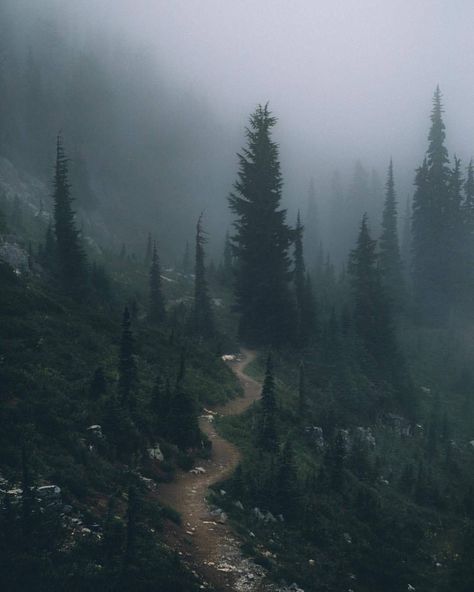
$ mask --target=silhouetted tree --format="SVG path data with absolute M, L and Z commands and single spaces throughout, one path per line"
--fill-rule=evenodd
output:
M 137 367 L 135 357 L 135 351 L 134 340 L 131 328 L 131 320 L 128 307 L 125 307 L 122 319 L 122 332 L 120 344 L 120 348 L 118 366 L 118 372 L 119 376 L 118 383 L 118 391 L 122 403 L 131 410 L 135 407 L 135 392 L 138 377 L 137 372 Z
M 149 321 L 153 324 L 158 324 L 163 322 L 166 314 L 161 279 L 161 271 L 156 242 L 153 245 L 151 266 L 149 273 L 149 306 L 148 315 Z
M 193 332 L 202 337 L 209 337 L 213 335 L 215 331 L 213 314 L 206 276 L 204 247 L 206 240 L 202 226 L 202 213 L 198 220 L 196 228 L 195 276 L 194 297 L 194 303 L 192 317 Z
M 286 211 L 280 208 L 282 184 L 278 146 L 271 138 L 271 131 L 277 121 L 266 106 L 259 106 L 250 118 L 250 126 L 246 129 L 247 145 L 239 156 L 240 165 L 237 180 L 229 200 L 231 210 L 237 217 L 233 241 L 236 257 L 236 279 L 235 292 L 237 309 L 240 313 L 239 336 L 248 343 L 280 345 L 288 342 L 294 334 L 295 324 L 294 308 L 289 288 L 291 276 L 288 251 L 296 235 L 286 224 Z
M 389 295 L 394 305 L 397 309 L 401 307 L 404 297 L 404 279 L 402 271 L 398 234 L 397 205 L 394 182 L 393 167 L 392 159 L 390 160 L 386 188 L 386 194 L 383 212 L 382 223 L 382 232 L 379 243 L 380 256 L 379 260 L 382 279 L 383 284 Z
M 57 140 L 53 198 L 54 202 L 54 219 L 59 273 L 64 286 L 67 290 L 76 295 L 83 290 L 86 279 L 86 261 L 84 252 L 80 243 L 79 233 L 76 228 L 72 206 L 71 188 L 68 177 L 68 160 L 64 153 L 62 136 L 58 135 Z
M 276 452 L 278 445 L 276 427 L 275 423 L 276 415 L 276 396 L 275 383 L 273 373 L 273 368 L 272 357 L 270 353 L 267 359 L 266 368 L 266 372 L 261 395 L 261 409 L 258 428 L 257 442 L 260 447 L 269 452 Z

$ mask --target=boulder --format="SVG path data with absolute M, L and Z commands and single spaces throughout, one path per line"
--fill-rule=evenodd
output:
M 164 460 L 164 456 L 160 448 L 159 444 L 155 444 L 152 448 L 147 449 L 148 455 L 150 459 L 155 460 L 162 461 Z

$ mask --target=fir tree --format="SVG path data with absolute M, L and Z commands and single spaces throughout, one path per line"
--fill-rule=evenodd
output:
M 198 335 L 202 337 L 211 337 L 214 333 L 214 321 L 213 314 L 206 276 L 204 246 L 207 241 L 202 226 L 202 213 L 198 220 L 196 228 L 195 276 L 194 295 L 194 304 L 192 318 L 193 331 Z
M 172 399 L 167 425 L 167 429 L 169 437 L 181 450 L 197 447 L 200 442 L 200 433 L 197 415 L 196 403 L 192 395 L 180 384 L 179 384 Z
M 298 416 L 301 422 L 306 419 L 306 413 L 308 409 L 307 394 L 306 390 L 305 377 L 304 363 L 300 362 L 299 368 L 298 387 Z
M 379 243 L 380 257 L 379 255 L 380 268 L 383 284 L 397 309 L 402 305 L 404 294 L 404 283 L 400 253 L 398 234 L 397 209 L 397 204 L 394 184 L 393 165 L 392 160 L 390 160 L 386 188 L 386 194 L 382 220 L 382 232 Z
M 271 131 L 277 121 L 266 106 L 259 106 L 250 118 L 250 126 L 246 129 L 247 145 L 239 156 L 240 165 L 234 193 L 229 198 L 230 208 L 237 217 L 233 239 L 236 258 L 236 308 L 240 314 L 239 333 L 241 339 L 249 343 L 280 345 L 287 343 L 294 336 L 295 316 L 289 286 L 291 279 L 289 249 L 296 235 L 286 223 L 286 210 L 279 209 L 282 193 L 282 179 L 280 168 L 278 146 L 271 138 Z
M 157 251 L 156 242 L 154 242 L 152 252 L 152 260 L 149 275 L 149 306 L 148 315 L 149 321 L 153 324 L 158 324 L 163 322 L 165 318 L 165 311 L 164 298 L 162 290 L 161 277 L 161 272 L 159 259 Z
M 128 307 L 125 307 L 122 320 L 122 331 L 118 367 L 119 380 L 118 381 L 118 391 L 122 404 L 132 410 L 135 405 L 135 391 L 137 383 L 137 367 L 134 353 L 134 340 L 131 328 L 131 319 Z
M 145 264 L 149 264 L 151 262 L 153 253 L 153 249 L 155 245 L 153 240 L 152 239 L 151 233 L 148 233 L 146 248 L 145 255 Z
M 273 370 L 272 356 L 269 354 L 266 365 L 266 372 L 261 395 L 261 408 L 257 439 L 258 445 L 263 449 L 269 452 L 276 452 L 278 445 L 275 421 L 276 417 L 276 391 Z
M 431 116 L 431 127 L 428 138 L 429 142 L 426 159 L 417 171 L 415 182 L 416 189 L 413 204 L 412 233 L 413 279 L 416 305 L 419 313 L 429 321 L 443 320 L 448 316 L 450 309 L 449 301 L 451 274 L 450 266 L 452 259 L 450 248 L 452 241 L 451 226 L 445 224 L 450 215 L 449 192 L 450 173 L 448 155 L 445 145 L 445 127 L 442 117 L 441 93 L 438 87 L 435 91 Z
M 304 248 L 307 255 L 309 268 L 311 269 L 314 263 L 314 254 L 316 245 L 319 243 L 320 230 L 319 225 L 319 215 L 314 179 L 311 178 L 308 192 L 307 207 L 305 221 L 304 244 Z
M 96 400 L 107 393 L 107 381 L 102 367 L 98 367 L 95 371 L 89 386 L 89 395 L 91 399 Z
M 62 136 L 58 135 L 57 141 L 53 199 L 54 203 L 54 224 L 56 240 L 59 274 L 65 288 L 72 293 L 76 295 L 83 290 L 86 279 L 86 263 L 85 256 L 80 242 L 79 233 L 76 229 L 72 207 L 71 187 L 68 178 L 68 160 L 64 153 Z

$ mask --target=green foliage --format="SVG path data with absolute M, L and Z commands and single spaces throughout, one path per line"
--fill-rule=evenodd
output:
M 280 209 L 282 182 L 277 144 L 271 139 L 271 131 L 277 121 L 266 106 L 259 106 L 250 118 L 250 126 L 246 129 L 247 145 L 239 156 L 239 166 L 238 179 L 234 186 L 235 191 L 229 198 L 230 208 L 237 218 L 234 224 L 236 232 L 232 239 L 236 257 L 236 277 L 235 292 L 237 308 L 240 314 L 239 335 L 244 342 L 277 346 L 287 343 L 293 338 L 295 325 L 294 308 L 289 288 L 291 276 L 288 251 L 295 238 L 294 233 L 286 223 L 286 211 Z

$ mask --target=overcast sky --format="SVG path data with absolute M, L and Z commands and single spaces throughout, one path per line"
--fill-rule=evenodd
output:
M 71 9 L 80 12 L 90 30 L 100 31 L 110 28 L 123 36 L 135 38 L 157 56 L 165 71 L 173 78 L 202 97 L 231 128 L 244 125 L 248 115 L 258 102 L 269 101 L 280 121 L 278 135 L 282 148 L 283 165 L 291 176 L 306 176 L 350 164 L 358 157 L 369 167 L 385 168 L 391 155 L 401 175 L 410 176 L 425 152 L 432 94 L 438 82 L 443 92 L 448 130 L 448 148 L 467 159 L 474 151 L 474 0 L 267 0 L 83 0 L 71 4 Z

